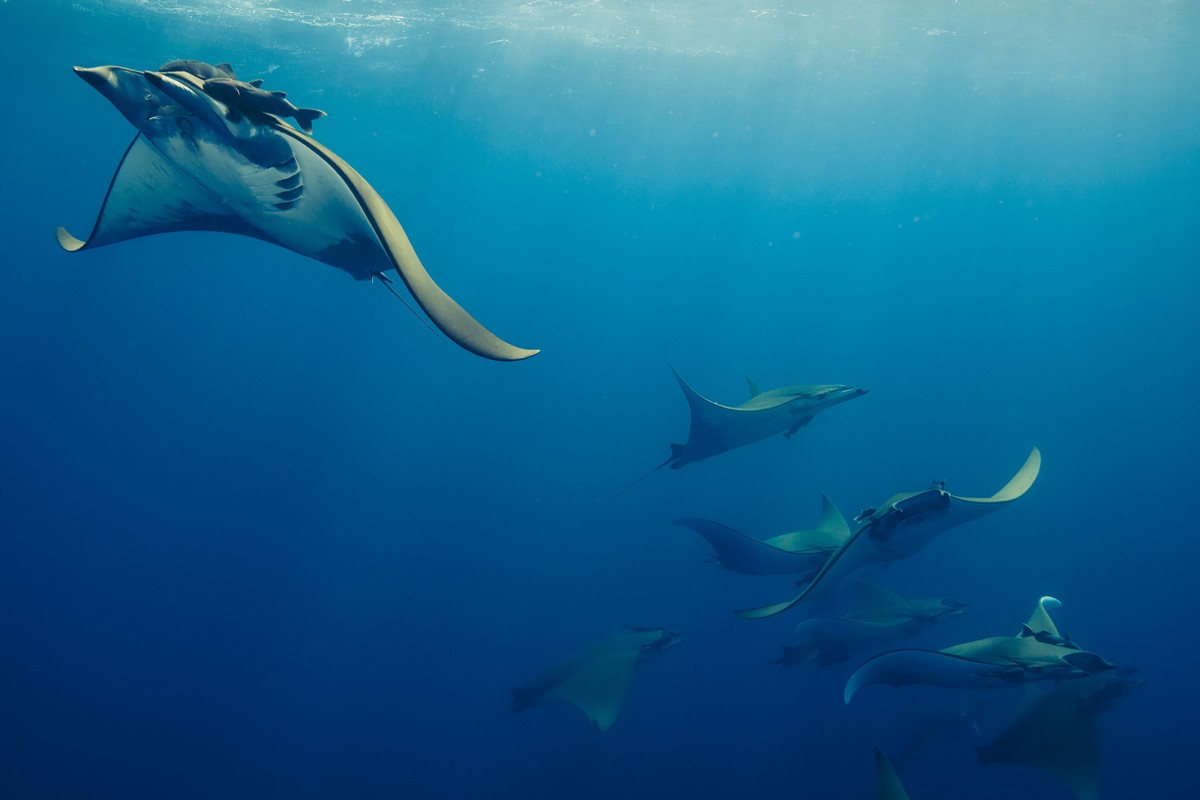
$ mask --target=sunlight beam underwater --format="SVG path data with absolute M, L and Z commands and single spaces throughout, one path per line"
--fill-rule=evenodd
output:
M 319 111 L 297 108 L 249 83 L 234 81 L 230 72 L 198 62 L 173 62 L 164 66 L 180 68 L 155 73 L 111 65 L 74 71 L 112 103 L 139 132 L 127 150 L 113 178 L 90 236 L 82 241 L 59 226 L 56 238 L 65 251 L 75 252 L 160 233 L 198 231 L 236 233 L 265 241 L 341 269 L 360 281 L 378 277 L 391 289 L 385 270 L 394 269 L 429 319 L 453 342 L 478 356 L 501 361 L 525 360 L 540 351 L 510 346 L 481 325 L 431 279 L 391 209 L 359 173 L 326 147 L 262 109 L 295 114 L 300 125 L 309 126 Z M 231 105 L 206 92 L 206 83 L 215 79 Z M 214 71 L 208 80 L 193 72 L 205 72 L 197 63 Z

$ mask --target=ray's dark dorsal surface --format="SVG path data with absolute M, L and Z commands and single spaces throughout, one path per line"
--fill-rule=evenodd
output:
M 360 280 L 379 278 L 391 288 L 386 272 L 394 269 L 433 324 L 459 346 L 482 357 L 504 361 L 522 360 L 539 352 L 509 345 L 481 325 L 431 279 L 391 209 L 358 172 L 327 148 L 266 112 L 230 113 L 230 107 L 205 91 L 205 80 L 232 80 L 224 65 L 213 67 L 202 62 L 171 62 L 184 65 L 177 71 L 148 72 L 113 65 L 74 71 L 107 98 L 138 131 L 118 167 L 89 238 L 81 240 L 59 227 L 58 244 L 71 253 L 156 234 L 184 231 L 206 231 L 234 233 L 257 238 L 338 268 Z M 195 73 L 207 71 L 216 77 L 205 79 Z

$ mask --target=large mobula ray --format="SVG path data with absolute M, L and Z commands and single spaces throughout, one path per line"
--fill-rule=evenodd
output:
M 1054 597 L 1041 597 L 1029 620 L 1016 636 L 994 636 L 934 651 L 916 649 L 894 650 L 871 658 L 852 674 L 844 689 L 844 700 L 848 704 L 858 691 L 867 686 L 878 684 L 901 686 L 917 683 L 952 688 L 988 689 L 1038 681 L 1077 678 L 1114 669 L 1114 665 L 1095 653 L 1082 650 L 1060 632 L 1048 613 L 1048 609 L 1062 606 Z
M 843 617 L 806 619 L 797 626 L 800 641 L 794 646 L 783 646 L 783 658 L 770 662 L 789 667 L 814 662 L 823 667 L 845 661 L 856 653 L 914 636 L 933 624 L 964 615 L 966 603 L 948 598 L 909 599 L 865 581 L 859 581 L 855 608 Z
M 851 531 L 844 517 L 828 497 L 822 493 L 822 516 L 815 529 L 795 531 L 760 540 L 717 522 L 693 517 L 678 519 L 677 523 L 698 533 L 712 546 L 714 559 L 722 566 L 733 571 L 749 574 L 789 574 L 817 571 L 832 552 L 836 551 L 850 535 Z
M 990 497 L 983 498 L 958 496 L 946 491 L 941 482 L 924 491 L 896 494 L 879 507 L 865 510 L 855 519 L 862 524 L 826 561 L 819 571 L 800 593 L 790 600 L 762 607 L 736 611 L 737 616 L 749 619 L 760 619 L 781 613 L 833 586 L 843 578 L 870 564 L 899 560 L 915 554 L 938 535 L 951 528 L 979 518 L 1024 495 L 1033 484 L 1040 470 L 1041 456 L 1035 446 L 1022 467 L 1003 488 Z
M 629 627 L 624 633 L 608 638 L 577 651 L 551 668 L 524 687 L 513 690 L 512 710 L 518 713 L 529 707 L 554 700 L 561 700 L 577 706 L 604 732 L 616 721 L 626 699 L 635 667 L 647 659 L 681 642 L 680 634 L 662 629 Z
M 687 399 L 691 414 L 689 438 L 685 444 L 670 443 L 671 455 L 660 467 L 669 466 L 674 469 L 780 434 L 790 437 L 822 411 L 846 401 L 867 394 L 868 390 L 842 385 L 795 385 L 764 391 L 753 381 L 748 381 L 751 398 L 738 406 L 726 406 L 707 399 L 694 390 L 672 369 L 674 375 Z
M 1099 800 L 1101 757 L 1097 718 L 1118 699 L 1132 692 L 1145 682 L 1130 669 L 1113 669 L 1073 680 L 1062 682 L 1048 692 L 1041 692 L 1033 689 L 1008 725 L 992 743 L 977 748 L 981 764 L 1012 763 L 1029 765 L 1055 773 L 1068 784 L 1079 800 Z
M 84 241 L 59 228 L 58 244 L 72 253 L 154 234 L 182 231 L 212 231 L 241 234 L 269 242 L 343 270 L 360 281 L 377 277 L 390 285 L 384 271 L 394 269 L 432 322 L 457 344 L 479 356 L 502 361 L 522 360 L 539 352 L 512 346 L 498 338 L 475 320 L 431 279 L 391 209 L 359 173 L 326 147 L 246 100 L 234 108 L 206 92 L 204 79 L 186 68 L 158 72 L 103 66 L 90 69 L 76 67 L 75 72 L 107 98 L 139 132 L 127 150 L 110 185 L 91 235 Z

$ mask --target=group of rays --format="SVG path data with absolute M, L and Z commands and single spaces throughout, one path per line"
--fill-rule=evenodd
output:
M 336 267 L 363 281 L 377 279 L 395 294 L 388 271 L 393 269 L 432 324 L 463 349 L 494 360 L 517 361 L 539 352 L 507 344 L 475 320 L 430 278 L 390 207 L 355 169 L 308 134 L 323 112 L 293 106 L 284 93 L 263 90 L 261 80 L 239 81 L 231 65 L 177 59 L 152 72 L 116 66 L 74 69 L 139 131 L 119 163 L 89 237 L 84 241 L 59 228 L 58 243 L 71 253 L 159 233 L 213 231 L 251 236 Z M 963 613 L 965 604 L 951 599 L 911 599 L 859 579 L 852 607 L 842 616 L 812 617 L 814 603 L 831 603 L 863 569 L 912 556 L 942 532 L 991 513 L 1023 496 L 1038 477 L 1042 457 L 1035 447 L 1020 470 L 989 498 L 953 495 L 943 483 L 893 496 L 856 516 L 854 530 L 826 495 L 817 527 L 758 540 L 710 519 L 685 518 L 678 521 L 707 540 L 721 566 L 748 574 L 800 574 L 796 596 L 766 606 L 736 611 L 741 618 L 762 619 L 796 608 L 810 611 L 778 663 L 832 665 L 875 650 L 850 676 L 843 691 L 846 704 L 867 686 L 921 684 L 963 689 L 1047 685 L 1053 688 L 1031 691 L 1006 728 L 989 744 L 979 748 L 979 762 L 1027 763 L 1059 774 L 1081 800 L 1098 798 L 1100 755 L 1095 719 L 1114 702 L 1142 681 L 1062 634 L 1049 614 L 1060 602 L 1043 596 L 1019 630 L 942 648 L 877 650 Z M 867 392 L 847 385 L 791 386 L 764 392 L 751 381 L 749 401 L 733 407 L 704 399 L 676 374 L 691 411 L 690 437 L 660 467 L 678 468 L 782 433 L 790 437 L 822 411 Z M 621 711 L 637 665 L 682 641 L 678 633 L 658 628 L 627 628 L 625 632 L 582 648 L 513 693 L 513 712 L 557 699 L 576 705 L 602 730 L 610 729 Z M 908 798 L 886 757 L 876 750 L 880 799 Z M 283 117 L 293 117 L 301 131 L 284 123 Z

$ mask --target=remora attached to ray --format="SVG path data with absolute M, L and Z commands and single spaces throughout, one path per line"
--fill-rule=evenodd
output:
M 1008 725 L 992 743 L 978 747 L 979 761 L 985 764 L 1002 763 L 1025 764 L 1049 771 L 1066 781 L 1079 800 L 1099 800 L 1101 778 L 1101 756 L 1097 717 L 1110 708 L 1115 701 L 1140 687 L 1145 681 L 1135 675 L 1133 669 L 1113 669 L 1070 681 L 1064 681 L 1046 693 L 1032 687 L 1024 702 Z
M 485 358 L 509 361 L 527 358 L 539 352 L 511 346 L 483 327 L 437 285 L 428 274 L 391 209 L 359 173 L 329 149 L 268 113 L 231 113 L 229 107 L 203 91 L 203 79 L 189 71 L 149 72 L 114 66 L 74 70 L 116 107 L 139 132 L 124 154 L 87 241 L 58 228 L 58 243 L 69 252 L 91 249 L 149 235 L 182 231 L 211 231 L 239 234 L 263 240 L 338 268 L 361 280 L 377 277 L 390 283 L 384 271 L 394 269 L 430 320 L 458 345 Z
M 955 496 L 939 484 L 922 491 L 894 495 L 879 507 L 865 510 L 855 519 L 862 524 L 826 561 L 820 570 L 801 592 L 790 600 L 762 607 L 736 611 L 737 616 L 749 619 L 760 619 L 781 613 L 833 586 L 847 576 L 870 564 L 899 560 L 913 555 L 946 530 L 981 517 L 1024 495 L 1033 484 L 1040 470 L 1041 457 L 1035 446 L 1021 468 L 1004 487 L 989 498 Z
M 608 730 L 615 721 L 624 705 L 636 665 L 683 641 L 679 634 L 665 629 L 628 627 L 625 632 L 593 644 L 577 651 L 551 668 L 524 687 L 513 690 L 512 710 L 518 713 L 529 707 L 554 700 L 561 700 L 577 706 L 603 731 Z
M 670 443 L 671 455 L 660 467 L 669 466 L 674 469 L 780 434 L 790 437 L 807 424 L 819 413 L 838 404 L 866 394 L 868 390 L 842 385 L 795 385 L 764 391 L 753 381 L 748 380 L 750 398 L 738 406 L 725 406 L 707 399 L 691 388 L 672 367 L 672 371 L 688 402 L 691 415 L 689 438 L 685 444 Z
M 789 532 L 763 540 L 756 539 L 728 526 L 705 519 L 692 517 L 678 519 L 677 523 L 698 533 L 712 546 L 715 560 L 727 569 L 748 574 L 789 574 L 817 571 L 831 553 L 849 538 L 851 531 L 844 517 L 828 497 L 822 493 L 822 516 L 815 529 Z
M 311 135 L 313 121 L 327 115 L 319 109 L 298 108 L 289 101 L 285 92 L 262 90 L 263 79 L 240 81 L 228 61 L 214 66 L 194 60 L 176 60 L 163 65 L 158 72 L 180 71 L 189 73 L 203 80 L 202 90 L 207 94 L 223 103 L 228 110 L 228 118 L 236 120 L 243 113 L 261 112 L 284 118 L 293 117 L 297 126 Z
M 871 658 L 852 674 L 845 687 L 844 700 L 848 704 L 858 691 L 867 686 L 878 684 L 901 686 L 918 683 L 953 688 L 987 689 L 1037 681 L 1076 678 L 1113 669 L 1114 665 L 1095 653 L 1082 650 L 1059 632 L 1049 614 L 1049 609 L 1060 607 L 1061 603 L 1053 597 L 1041 597 L 1029 620 L 1015 636 L 990 637 L 934 651 L 913 649 L 891 651 Z
M 817 618 L 805 620 L 797 626 L 800 641 L 794 646 L 783 646 L 783 658 L 772 662 L 788 667 L 814 662 L 823 667 L 841 662 L 860 652 L 912 637 L 934 624 L 964 615 L 966 603 L 949 598 L 909 599 L 865 581 L 858 581 L 855 607 L 848 615 L 836 618 Z

